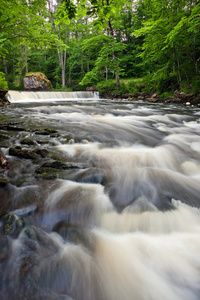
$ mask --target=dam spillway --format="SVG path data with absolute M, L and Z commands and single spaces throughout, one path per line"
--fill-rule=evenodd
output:
M 9 90 L 7 94 L 7 98 L 11 103 L 22 102 L 27 102 L 48 101 L 64 101 L 76 99 L 81 100 L 89 99 L 94 100 L 99 98 L 99 94 L 96 90 L 95 92 L 91 91 L 39 91 L 21 91 Z

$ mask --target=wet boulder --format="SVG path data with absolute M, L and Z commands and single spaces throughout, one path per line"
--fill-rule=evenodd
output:
M 19 216 L 15 214 L 11 213 L 7 213 L 9 214 L 5 214 L 1 219 L 2 225 L 2 231 L 4 235 L 8 235 L 13 237 L 17 237 L 22 229 L 24 228 L 25 224 L 24 220 Z
M 25 149 L 23 149 L 19 146 L 15 146 L 17 147 L 13 147 L 9 148 L 9 155 L 27 159 L 34 159 L 38 158 L 38 155 L 33 151 Z
M 53 136 L 51 135 L 57 134 L 57 130 L 53 129 L 46 128 L 42 129 L 38 129 L 34 131 L 36 133 L 34 134 L 41 135 L 48 135 Z
M 7 124 L 2 124 L 0 125 L 0 129 L 8 131 L 24 131 L 26 130 L 22 127 L 18 126 L 18 123 L 5 123 Z
M 6 93 L 7 95 L 8 90 L 4 89 L 0 89 L 0 106 L 7 106 L 9 103 L 10 105 L 10 103 L 6 97 Z
M 81 230 L 75 225 L 73 225 L 64 221 L 62 221 L 60 222 L 54 226 L 53 231 L 56 232 L 63 237 L 63 239 L 69 240 L 71 242 L 76 243 L 80 243 L 81 239 Z
M 73 163 L 74 162 L 65 162 L 57 160 L 55 160 L 53 161 L 45 162 L 42 166 L 38 167 L 35 171 L 35 176 L 36 178 L 51 179 L 57 178 L 68 179 L 73 171 L 75 171 L 81 169 L 82 167 L 81 165 Z
M 40 157 L 44 158 L 48 156 L 49 152 L 48 150 L 44 149 L 37 148 L 32 150 L 24 149 L 22 147 L 18 146 L 14 147 L 9 148 L 9 155 L 27 159 L 36 159 Z
M 24 145 L 34 145 L 35 143 L 32 139 L 28 138 L 25 138 L 21 140 L 20 143 Z
M 4 187 L 9 184 L 9 179 L 6 177 L 0 177 L 0 187 Z
M 40 72 L 30 72 L 32 73 L 27 73 L 23 79 L 24 89 L 27 90 L 47 90 L 50 88 L 51 84 L 51 83 L 46 76 L 46 75 Z

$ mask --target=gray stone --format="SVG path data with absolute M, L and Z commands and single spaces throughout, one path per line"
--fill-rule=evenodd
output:
M 23 79 L 24 89 L 27 90 L 48 90 L 50 88 L 51 84 L 51 82 L 47 79 L 46 75 L 40 72 L 31 73 L 27 73 Z

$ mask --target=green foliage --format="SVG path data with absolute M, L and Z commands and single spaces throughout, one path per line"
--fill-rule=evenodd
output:
M 76 14 L 76 6 L 72 1 L 68 0 L 64 0 L 64 6 L 65 10 L 67 13 L 69 19 L 71 19 L 75 18 Z
M 139 89 L 141 85 L 141 83 L 138 84 L 137 81 L 131 80 L 129 81 L 128 82 L 128 89 L 129 93 L 133 94 L 137 94 L 139 91 Z
M 199 27 L 200 23 L 199 18 L 200 5 L 196 2 L 174 0 L 170 2 L 166 1 L 159 2 L 158 0 L 153 0 L 151 1 L 146 1 L 148 18 L 144 19 L 142 27 L 134 31 L 134 34 L 138 37 L 144 37 L 144 42 L 142 47 L 143 51 L 139 55 L 143 60 L 143 65 L 150 71 L 154 84 L 154 88 L 161 90 L 160 91 L 177 88 L 182 89 L 185 81 L 189 87 L 194 78 L 199 75 L 200 40 Z M 172 76 L 169 74 L 176 74 L 176 76 Z
M 98 83 L 97 86 L 98 90 L 101 92 L 107 91 L 108 92 L 114 91 L 116 87 L 115 85 L 115 81 L 113 80 L 106 80 L 108 81 L 103 81 Z
M 193 79 L 192 84 L 192 92 L 200 92 L 200 76 L 197 76 Z
M 100 93 L 106 92 L 110 93 L 125 94 L 137 94 L 139 91 L 139 85 L 137 81 L 135 80 L 130 80 L 126 81 L 122 80 L 122 81 L 119 88 L 116 88 L 115 80 L 111 79 L 110 79 L 106 81 L 102 81 L 97 84 L 97 87 Z
M 93 70 L 87 73 L 86 74 L 80 83 L 82 86 L 86 86 L 95 85 L 99 82 L 100 78 L 100 74 L 95 70 L 97 69 L 93 69 Z
M 8 85 L 6 80 L 5 79 L 5 74 L 2 72 L 0 72 L 0 88 L 3 89 L 8 89 Z

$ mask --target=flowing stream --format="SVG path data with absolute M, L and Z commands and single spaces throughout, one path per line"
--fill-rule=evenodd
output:
M 2 118 L 0 131 L 1 147 L 11 166 L 11 170 L 6 171 L 0 170 L 0 176 L 10 181 L 0 189 L 1 213 L 0 254 L 0 300 L 162 300 L 200 300 L 200 123 L 200 108 L 126 101 L 103 100 L 93 97 L 70 100 L 52 97 L 50 102 L 39 97 L 35 103 L 32 95 L 30 101 L 13 97 L 11 106 L 0 110 Z M 27 157 L 31 152 L 35 157 Z M 15 148 L 15 154 L 9 149 Z

